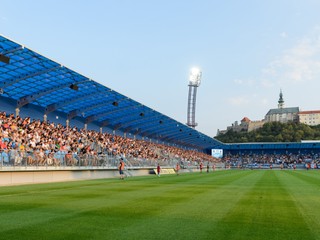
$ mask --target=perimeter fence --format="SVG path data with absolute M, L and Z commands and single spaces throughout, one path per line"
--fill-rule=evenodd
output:
M 170 167 L 174 167 L 176 164 L 182 162 L 178 159 L 157 159 L 159 160 L 130 157 L 126 157 L 107 153 L 95 154 L 87 153 L 81 154 L 62 151 L 51 152 L 41 151 L 20 151 L 15 149 L 0 151 L 0 169 L 6 168 L 37 167 L 48 167 L 63 168 L 67 167 L 72 168 L 94 168 L 92 167 L 100 168 L 113 169 L 117 168 L 121 158 L 123 159 L 127 168 L 145 168 L 156 167 L 158 163 L 162 166 Z M 181 163 L 183 166 L 188 167 L 188 164 Z M 189 163 L 189 167 L 192 167 Z

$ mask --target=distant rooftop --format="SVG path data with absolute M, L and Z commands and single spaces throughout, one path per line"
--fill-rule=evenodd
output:
M 266 115 L 282 114 L 294 113 L 298 113 L 299 111 L 299 107 L 291 107 L 289 108 L 284 108 L 270 109 Z

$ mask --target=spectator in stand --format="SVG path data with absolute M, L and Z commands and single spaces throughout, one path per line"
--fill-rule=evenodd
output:
M 206 154 L 191 150 L 183 150 L 175 147 L 158 144 L 135 139 L 125 138 L 106 133 L 104 134 L 74 127 L 68 128 L 61 125 L 47 122 L 42 122 L 39 120 L 32 120 L 28 117 L 23 119 L 20 117 L 15 118 L 13 114 L 7 116 L 5 112 L 0 112 L 0 144 L 1 156 L 4 161 L 8 163 L 8 148 L 18 151 L 22 161 L 29 165 L 34 164 L 47 165 L 74 164 L 74 160 L 73 156 L 79 157 L 79 164 L 90 165 L 99 165 L 98 154 L 107 153 L 119 156 L 125 156 L 132 159 L 153 161 L 166 160 L 173 158 L 183 163 L 198 163 L 204 160 L 210 162 L 214 162 L 217 160 Z M 65 158 L 68 153 L 67 162 Z M 70 157 L 70 151 L 72 156 Z

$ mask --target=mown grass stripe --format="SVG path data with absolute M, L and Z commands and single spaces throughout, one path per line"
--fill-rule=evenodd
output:
M 279 239 L 317 239 L 314 231 L 306 226 L 305 217 L 295 203 L 301 200 L 293 195 L 288 189 L 295 188 L 283 179 L 297 178 L 288 172 L 276 171 L 264 171 L 236 170 L 234 171 L 219 171 L 212 173 L 172 175 L 164 175 L 159 178 L 154 176 L 130 178 L 123 181 L 116 179 L 104 179 L 88 181 L 20 186 L 8 188 L 0 188 L 0 236 L 6 239 L 16 239 L 22 236 L 27 239 L 157 239 Z M 300 184 L 305 188 L 316 189 L 316 175 L 305 175 L 301 172 L 301 177 L 292 182 Z M 307 198 L 318 198 L 311 191 Z M 297 224 L 292 220 L 297 220 L 300 224 L 297 228 Z M 318 223 L 313 222 L 314 226 L 319 227 Z
M 279 175 L 279 178 L 281 178 L 281 182 L 286 189 L 294 200 L 294 204 L 299 210 L 302 217 L 307 226 L 303 226 L 310 230 L 313 234 L 314 239 L 320 239 L 320 182 L 319 171 L 308 171 L 297 171 L 296 172 L 290 171 L 284 171 L 283 174 Z M 295 221 L 299 221 L 297 218 Z
M 251 187 L 247 185 L 253 185 L 254 179 L 251 175 L 252 173 L 243 171 L 235 172 L 224 172 L 222 176 L 200 175 L 195 178 L 193 182 L 201 182 L 201 187 L 205 190 L 200 194 L 193 195 L 188 192 L 183 203 L 179 203 L 178 207 L 174 205 L 166 208 L 161 214 L 154 215 L 140 221 L 130 227 L 131 236 L 135 239 L 138 239 L 141 232 L 147 234 L 144 229 L 149 229 L 153 234 L 152 239 L 211 239 L 212 230 L 215 223 L 225 216 L 237 203 L 241 198 Z M 180 195 L 185 189 L 180 189 L 175 193 Z M 162 226 L 160 229 L 158 226 Z
M 320 171 L 318 170 L 301 170 L 299 171 L 282 171 L 285 173 L 289 175 L 294 176 L 297 178 L 298 178 L 303 181 L 308 185 L 309 184 L 314 185 L 319 187 L 319 191 L 320 189 L 320 184 L 319 186 L 320 178 Z
M 16 189 L 16 194 L 9 198 L 10 203 L 4 208 L 8 209 L 7 214 L 1 214 L 6 221 L 0 222 L 4 229 L 24 232 L 27 229 L 31 229 L 40 225 L 44 226 L 48 225 L 53 226 L 60 222 L 73 222 L 78 218 L 82 219 L 82 215 L 92 217 L 96 215 L 106 218 L 116 219 L 121 218 L 123 213 L 129 217 L 121 222 L 126 222 L 127 228 L 130 223 L 135 223 L 135 218 L 145 217 L 152 212 L 156 203 L 155 199 L 159 199 L 163 201 L 161 207 L 167 208 L 171 205 L 175 205 L 190 198 L 192 191 L 195 191 L 193 195 L 201 194 L 207 190 L 204 186 L 208 185 L 212 188 L 220 182 L 224 183 L 236 181 L 239 174 L 221 173 L 215 174 L 216 180 L 212 181 L 204 180 L 210 176 L 204 175 L 193 175 L 169 176 L 166 178 L 133 178 L 126 181 L 112 181 L 106 180 L 104 185 L 98 180 L 94 185 L 91 181 L 89 185 L 85 182 L 83 187 L 80 183 L 72 183 L 62 184 L 61 191 L 56 190 L 59 187 L 49 185 L 49 190 L 45 190 L 45 186 L 37 186 L 33 185 L 28 188 L 25 186 L 13 187 L 21 190 L 20 194 Z M 66 234 L 75 227 L 59 229 L 61 232 Z M 111 224 L 105 229 L 118 228 L 117 224 Z M 3 204 L 4 199 L 0 199 L 0 204 Z M 25 221 L 19 222 L 19 217 Z M 104 229 L 104 223 L 99 225 Z M 168 196 L 163 198 L 157 196 Z M 167 197 L 167 201 L 163 200 Z M 8 221 L 11 217 L 12 221 Z M 114 216 L 112 215 L 115 210 Z
M 297 209 L 291 196 L 282 185 L 278 177 L 278 174 L 283 174 L 279 171 L 265 171 L 255 171 L 257 175 L 262 176 L 251 190 L 247 192 L 235 207 L 216 227 L 216 236 L 220 239 L 277 239 L 314 239 L 312 233 L 310 232 L 304 219 L 300 213 L 299 209 Z

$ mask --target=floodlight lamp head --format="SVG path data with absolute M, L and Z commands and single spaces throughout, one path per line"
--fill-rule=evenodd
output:
M 202 73 L 200 69 L 195 67 L 191 69 L 189 77 L 189 85 L 198 87 L 199 85 L 200 87 Z

